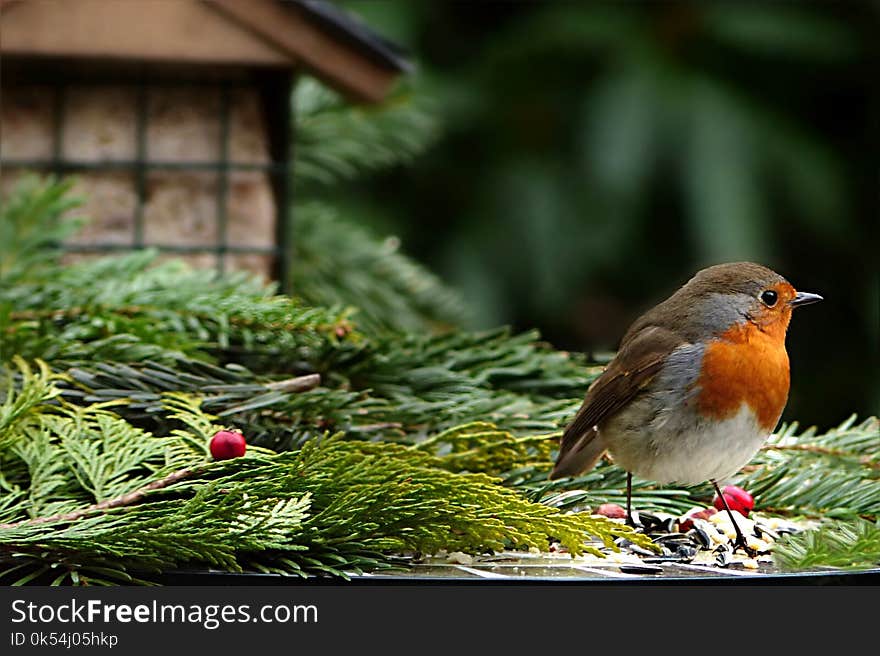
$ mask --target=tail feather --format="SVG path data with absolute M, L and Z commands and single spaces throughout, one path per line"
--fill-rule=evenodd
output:
M 569 476 L 575 476 L 593 468 L 606 450 L 606 446 L 601 439 L 596 428 L 594 427 L 585 432 L 569 449 L 561 449 L 549 478 L 553 480 Z M 574 436 L 566 434 L 561 440 L 561 444 L 572 444 Z

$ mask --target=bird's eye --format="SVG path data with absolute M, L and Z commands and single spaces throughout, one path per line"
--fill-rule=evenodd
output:
M 773 307 L 776 303 L 778 299 L 778 296 L 776 292 L 772 290 L 764 290 L 760 295 L 760 299 L 765 305 L 769 307 Z

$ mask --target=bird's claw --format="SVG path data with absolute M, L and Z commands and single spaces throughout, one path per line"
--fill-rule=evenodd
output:
M 755 558 L 759 552 L 748 545 L 743 535 L 738 535 L 736 539 L 733 543 L 733 547 L 732 552 L 735 553 L 738 548 L 742 548 L 742 549 L 747 556 L 751 558 Z
M 638 518 L 638 513 L 636 512 L 634 518 L 634 513 L 630 512 L 627 512 L 625 523 L 626 526 L 635 530 L 643 529 L 645 527 Z

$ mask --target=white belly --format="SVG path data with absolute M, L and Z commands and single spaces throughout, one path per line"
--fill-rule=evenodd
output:
M 616 417 L 603 426 L 600 435 L 617 464 L 639 477 L 661 483 L 697 484 L 710 480 L 722 480 L 734 474 L 751 460 L 769 435 L 758 426 L 754 413 L 744 404 L 736 415 L 724 420 L 706 420 L 691 412 L 681 412 L 674 415 L 655 415 L 648 421 L 642 421 L 628 413 L 629 417 Z

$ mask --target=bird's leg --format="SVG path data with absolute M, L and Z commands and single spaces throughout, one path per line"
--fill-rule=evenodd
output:
M 632 516 L 631 509 L 632 480 L 632 474 L 627 471 L 627 476 L 626 495 L 627 499 L 626 516 L 626 525 L 636 529 L 637 526 Z
M 739 546 L 749 557 L 753 557 L 757 555 L 757 551 L 749 547 L 745 538 L 733 515 L 729 506 L 716 481 L 711 479 L 711 481 L 733 525 L 737 537 L 733 546 L 734 553 Z

